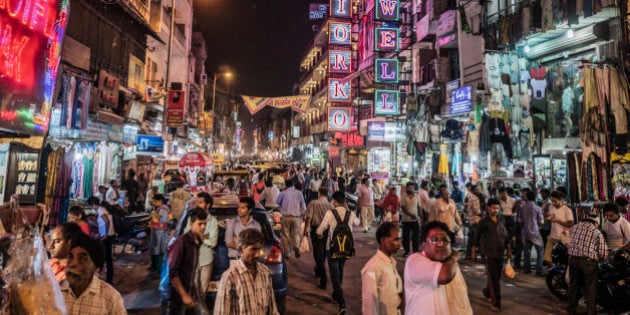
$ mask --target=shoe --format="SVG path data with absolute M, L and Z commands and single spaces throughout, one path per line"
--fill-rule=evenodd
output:
M 490 309 L 495 312 L 499 312 L 501 311 L 501 307 L 500 306 L 492 305 L 491 304 Z
M 298 259 L 302 256 L 301 255 L 298 249 L 294 249 L 295 257 L 297 259 Z

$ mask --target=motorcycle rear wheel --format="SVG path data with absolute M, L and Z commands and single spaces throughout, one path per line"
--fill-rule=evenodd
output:
M 551 293 L 555 296 L 562 300 L 566 300 L 568 293 L 568 285 L 565 280 L 565 276 L 564 272 L 557 270 L 550 270 L 546 278 L 546 284 Z

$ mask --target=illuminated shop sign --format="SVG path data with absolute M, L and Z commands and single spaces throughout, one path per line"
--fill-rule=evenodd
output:
M 399 63 L 398 59 L 388 59 L 377 58 L 375 61 L 375 82 L 382 83 L 389 83 L 393 84 L 398 83 L 399 79 Z
M 375 105 L 374 111 L 375 115 L 399 115 L 399 98 L 400 94 L 399 91 L 389 90 L 375 90 Z
M 330 3 L 330 16 L 332 17 L 343 18 L 351 18 L 351 0 L 331 0 Z
M 382 141 L 389 142 L 403 142 L 406 140 L 405 133 L 405 125 L 400 122 L 386 122 L 384 128 L 384 140 Z
M 327 4 L 320 4 L 312 3 L 310 4 L 309 5 L 309 20 L 315 20 L 322 19 L 326 18 L 329 5 Z
M 351 73 L 351 51 L 329 50 L 329 66 L 328 68 L 330 73 Z
M 346 107 L 330 107 L 328 111 L 329 116 L 328 123 L 328 131 L 349 131 L 351 122 L 351 109 Z
M 368 131 L 367 133 L 368 141 L 384 141 L 385 131 L 385 122 L 383 121 L 369 121 L 367 127 Z
M 383 27 L 376 27 L 375 30 L 375 43 L 376 51 L 383 52 L 389 52 L 398 51 L 399 28 Z
M 343 82 L 339 79 L 329 79 L 329 95 L 328 100 L 334 102 L 351 102 L 351 81 Z
M 351 23 L 341 22 L 330 22 L 329 31 L 329 43 L 336 45 L 351 45 Z
M 449 114 L 457 114 L 466 113 L 472 111 L 473 106 L 472 105 L 473 96 L 472 93 L 472 86 L 468 85 L 451 91 L 451 103 L 449 109 Z
M 400 7 L 399 4 L 399 0 L 376 0 L 376 20 L 398 21 L 400 17 L 399 16 Z
M 162 153 L 164 150 L 164 141 L 161 136 L 157 136 L 142 134 L 137 134 L 136 139 L 136 152 L 141 153 L 139 152 L 154 153 Z
M 54 91 L 64 34 L 67 23 L 69 0 L 52 0 L 48 1 L 30 0 L 0 1 L 0 29 L 1 39 L 0 50 L 0 128 L 35 135 L 42 135 L 46 134 L 49 124 Z

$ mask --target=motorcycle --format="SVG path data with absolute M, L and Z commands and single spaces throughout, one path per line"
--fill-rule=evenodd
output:
M 149 222 L 151 218 L 149 213 L 142 213 L 138 214 L 121 216 L 114 216 L 114 226 L 117 234 L 114 243 L 118 245 L 122 245 L 121 253 L 125 253 L 126 246 L 129 244 L 134 252 L 143 252 L 149 249 L 149 241 L 150 229 Z
M 630 255 L 628 251 L 619 249 L 611 252 L 610 260 L 599 264 L 597 272 L 598 274 L 598 295 L 597 299 L 598 303 L 604 310 L 618 314 L 630 310 Z M 552 253 L 552 261 L 554 265 L 549 271 L 547 276 L 546 283 L 551 293 L 563 300 L 567 299 L 568 289 L 568 285 L 566 281 L 566 275 L 568 264 L 568 248 L 560 243 L 559 243 L 554 246 Z

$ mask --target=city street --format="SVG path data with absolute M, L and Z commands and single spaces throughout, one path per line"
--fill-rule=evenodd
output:
M 131 253 L 120 256 L 116 261 L 115 278 L 115 287 L 120 290 L 130 314 L 157 314 L 159 309 L 159 296 L 157 290 L 159 279 L 150 277 L 147 269 L 149 256 Z M 313 275 L 314 262 L 311 252 L 302 255 L 300 259 L 291 259 L 287 261 L 289 273 L 289 295 L 287 299 L 287 314 L 334 314 L 338 307 L 332 302 L 331 295 L 332 289 L 330 283 L 327 292 L 317 288 L 318 281 Z M 562 314 L 566 303 L 557 299 L 551 295 L 545 285 L 544 278 L 532 275 L 518 274 L 514 279 L 503 279 L 502 285 L 503 305 L 502 312 L 508 314 Z M 369 233 L 355 232 L 356 256 L 346 262 L 343 287 L 349 314 L 361 314 L 361 283 L 360 272 L 362 267 L 374 253 L 377 246 L 372 229 Z M 468 285 L 468 291 L 474 314 L 495 314 L 489 308 L 489 303 L 482 298 L 481 290 L 485 285 L 485 270 L 483 264 L 463 261 L 460 266 Z M 399 271 L 402 275 L 404 267 L 404 257 L 396 256 Z

